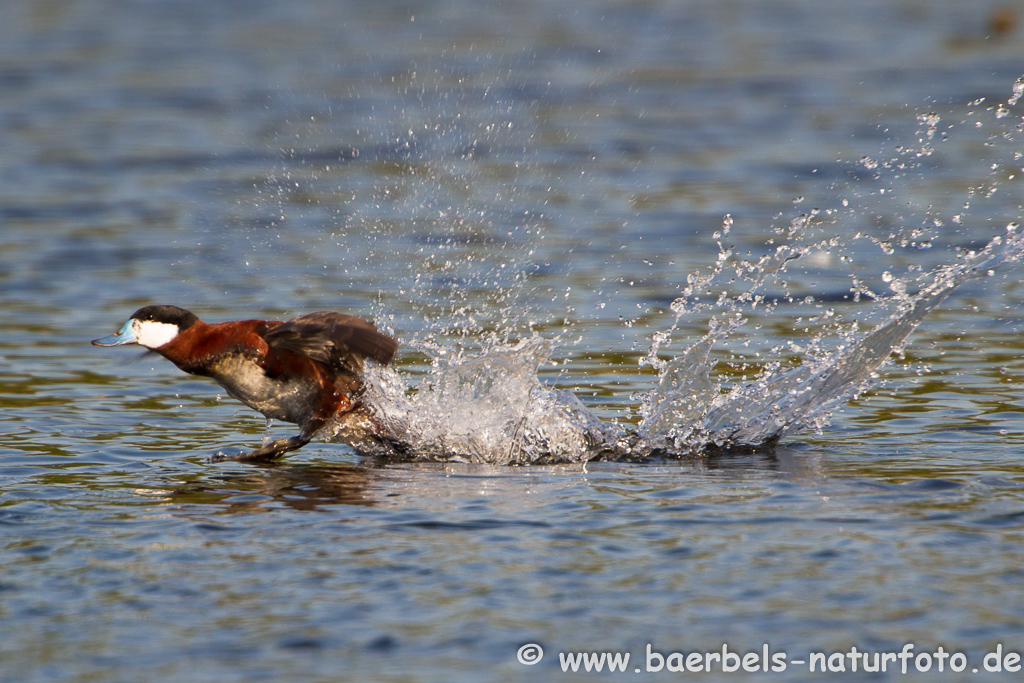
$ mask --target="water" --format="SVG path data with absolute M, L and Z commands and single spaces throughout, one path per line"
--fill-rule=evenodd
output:
M 791 661 L 818 651 L 962 651 L 973 668 L 998 645 L 1020 652 L 1024 605 L 1019 597 L 1021 554 L 1021 265 L 956 272 L 1020 219 L 1021 135 L 1019 39 L 990 28 L 996 3 L 843 3 L 515 4 L 195 3 L 11 2 L 0 8 L 0 303 L 0 531 L 2 542 L 0 680 L 486 680 L 627 678 L 630 674 L 560 674 L 558 652 L 628 651 L 641 668 L 647 643 L 662 653 L 718 650 L 787 652 Z M 331 308 L 372 318 L 404 342 L 394 373 L 375 374 L 382 395 L 414 402 L 413 419 L 463 440 L 458 448 L 426 453 L 438 461 L 397 462 L 359 456 L 344 445 L 313 443 L 272 467 L 206 461 L 219 448 L 256 446 L 268 431 L 263 421 L 205 380 L 181 374 L 162 360 L 88 346 L 148 303 L 182 304 L 208 320 L 285 316 Z M 718 429 L 731 397 L 756 398 L 768 372 L 792 378 L 828 368 L 854 371 L 857 397 L 835 413 L 815 382 L 810 415 L 785 406 L 794 427 L 774 448 L 693 454 L 694 442 L 748 443 Z M 532 461 L 538 450 L 573 455 L 594 446 L 567 426 L 603 429 L 646 439 L 641 460 L 511 466 L 462 460 Z M 903 347 L 889 365 L 843 362 L 852 344 L 882 325 L 881 344 Z M 508 442 L 502 407 L 517 401 L 528 418 Z M 544 646 L 541 664 L 520 665 L 515 652 L 527 642 Z M 485 386 L 493 406 L 458 395 Z M 794 663 L 786 679 L 819 679 Z M 696 392 L 701 401 L 658 401 Z
M 726 380 L 713 380 L 711 354 L 715 344 L 732 336 L 745 320 L 737 308 L 765 303 L 765 295 L 753 293 L 762 288 L 767 275 L 777 279 L 789 262 L 806 255 L 811 248 L 780 248 L 773 257 L 737 264 L 735 272 L 757 272 L 749 289 L 733 299 L 723 291 L 718 303 L 728 302 L 735 315 L 725 325 L 712 318 L 711 331 L 676 357 L 664 361 L 656 353 L 672 332 L 656 333 L 650 354 L 641 360 L 659 369 L 657 387 L 641 396 L 640 419 L 635 431 L 602 421 L 570 392 L 546 389 L 537 377 L 538 367 L 550 357 L 551 345 L 538 337 L 521 341 L 513 347 L 499 344 L 473 356 L 437 357 L 431 377 L 424 378 L 413 395 L 399 373 L 390 368 L 372 368 L 365 404 L 381 426 L 379 442 L 342 428 L 324 430 L 323 439 L 349 444 L 358 454 L 403 459 L 519 464 L 698 456 L 712 451 L 770 448 L 787 435 L 826 425 L 835 411 L 865 390 L 891 355 L 902 351 L 911 332 L 958 287 L 973 280 L 991 277 L 1001 265 L 1018 262 L 1024 246 L 1016 223 L 1009 224 L 1006 237 L 997 236 L 979 252 L 968 251 L 960 264 L 938 268 L 922 278 L 932 280 L 913 295 L 907 295 L 905 281 L 882 277 L 896 293 L 882 302 L 899 305 L 897 311 L 868 333 L 837 333 L 839 348 L 819 358 L 807 352 L 793 368 L 775 362 L 761 369 L 753 380 L 725 388 Z M 680 318 L 698 290 L 706 294 L 729 260 L 730 252 L 723 251 L 710 278 L 690 277 L 701 289 L 689 285 L 671 307 Z M 856 298 L 862 285 L 855 283 L 847 297 Z M 814 348 L 821 345 L 825 332 L 812 339 Z

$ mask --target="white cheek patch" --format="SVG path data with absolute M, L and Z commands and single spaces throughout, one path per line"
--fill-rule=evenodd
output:
M 133 324 L 133 329 L 138 344 L 150 349 L 154 349 L 164 345 L 172 340 L 177 336 L 179 329 L 177 325 L 152 321 L 143 321 L 135 320 Z

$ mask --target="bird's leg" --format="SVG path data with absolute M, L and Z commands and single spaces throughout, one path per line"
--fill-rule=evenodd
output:
M 220 462 L 230 460 L 234 461 L 265 462 L 276 460 L 288 452 L 300 449 L 311 441 L 315 433 L 324 426 L 325 420 L 320 417 L 312 417 L 302 425 L 302 430 L 299 435 L 284 439 L 279 439 L 271 442 L 256 450 L 242 452 L 234 455 L 229 455 L 219 452 L 211 456 L 211 462 Z
M 288 452 L 296 450 L 308 444 L 312 438 L 305 433 L 285 439 L 279 439 L 271 442 L 258 449 L 244 452 L 233 455 L 228 455 L 220 452 L 214 454 L 210 457 L 211 462 L 220 462 L 229 460 L 263 462 L 271 461 L 279 458 Z

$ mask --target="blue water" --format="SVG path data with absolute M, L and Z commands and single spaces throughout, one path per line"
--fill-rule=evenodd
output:
M 413 386 L 429 374 L 438 350 L 470 352 L 537 334 L 557 342 L 540 376 L 546 387 L 572 390 L 597 416 L 635 427 L 640 397 L 657 383 L 646 357 L 655 333 L 677 326 L 666 357 L 707 333 L 711 308 L 677 319 L 670 307 L 695 271 L 709 273 L 722 247 L 752 261 L 774 250 L 799 215 L 821 209 L 804 242 L 828 242 L 766 285 L 772 306 L 745 311 L 749 321 L 713 356 L 726 387 L 773 361 L 794 364 L 823 328 L 825 348 L 841 344 L 856 320 L 864 333 L 892 310 L 848 296 L 854 279 L 881 296 L 983 244 L 1021 217 L 1021 105 L 999 114 L 1024 70 L 1024 44 L 995 2 L 583 3 L 206 3 L 14 2 L 0 12 L 0 680 L 449 681 L 645 678 L 645 652 L 782 651 L 793 661 L 817 652 L 961 651 L 970 670 L 981 666 L 987 651 L 1024 651 L 1020 566 L 1024 566 L 1022 266 L 1011 264 L 960 288 L 926 320 L 875 385 L 822 429 L 789 437 L 773 450 L 629 463 L 520 467 L 459 463 L 388 463 L 360 457 L 342 445 L 314 443 L 272 466 L 206 462 L 214 450 L 256 447 L 267 430 L 263 420 L 210 383 L 138 352 L 90 347 L 142 304 L 173 302 L 213 321 L 339 310 L 374 319 L 404 341 L 396 367 Z M 628 673 L 561 673 L 558 652 L 630 652 Z M 836 674 L 846 680 L 957 679 L 957 673 L 912 673 Z M 781 675 L 721 672 L 652 674 L 723 680 Z M 540 664 L 522 665 L 515 653 L 532 642 L 546 651 Z M 785 680 L 821 680 L 794 663 Z

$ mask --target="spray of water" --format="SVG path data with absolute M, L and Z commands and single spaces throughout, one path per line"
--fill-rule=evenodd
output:
M 571 392 L 547 389 L 538 378 L 538 369 L 550 356 L 554 344 L 536 335 L 515 344 L 495 343 L 474 354 L 435 353 L 431 374 L 412 393 L 401 374 L 390 368 L 373 368 L 369 374 L 366 399 L 374 414 L 373 430 L 385 437 L 368 439 L 363 429 L 352 432 L 337 430 L 332 437 L 350 443 L 363 453 L 404 458 L 516 464 L 587 461 L 601 458 L 640 459 L 654 455 L 689 456 L 720 449 L 765 446 L 798 431 L 823 428 L 833 412 L 867 388 L 877 376 L 877 369 L 902 346 L 925 317 L 962 283 L 991 276 L 995 268 L 1024 254 L 1024 237 L 1013 226 L 980 251 L 967 253 L 959 263 L 929 273 L 930 282 L 913 296 L 902 296 L 890 317 L 874 329 L 820 357 L 807 359 L 793 369 L 771 364 L 755 380 L 726 389 L 712 377 L 711 349 L 738 329 L 742 319 L 714 320 L 708 333 L 672 360 L 656 361 L 659 371 L 657 386 L 641 399 L 641 420 L 635 431 L 600 421 Z M 664 338 L 657 334 L 651 358 Z
M 715 342 L 729 333 L 737 325 L 715 325 L 710 333 L 677 358 L 663 365 L 657 388 L 646 398 L 641 409 L 644 418 L 638 431 L 641 451 L 663 450 L 672 453 L 694 453 L 711 447 L 724 448 L 766 445 L 797 431 L 825 426 L 833 411 L 855 397 L 870 384 L 880 366 L 903 345 L 919 323 L 957 287 L 970 280 L 988 277 L 1002 263 L 1019 259 L 1024 249 L 1024 239 L 1012 225 L 1005 236 L 995 237 L 980 253 L 969 252 L 959 264 L 939 268 L 929 275 L 930 282 L 914 296 L 900 297 L 896 312 L 870 332 L 839 347 L 832 352 L 791 369 L 771 367 L 755 380 L 722 394 L 709 377 L 708 353 Z
M 868 240 L 888 256 L 897 248 L 928 249 L 941 220 L 880 237 L 860 232 L 845 240 L 827 231 L 838 219 L 838 212 L 812 210 L 775 229 L 771 250 L 757 259 L 739 258 L 726 245 L 733 220 L 727 217 L 719 234 L 719 256 L 707 271 L 692 273 L 673 305 L 674 324 L 654 334 L 649 352 L 641 362 L 658 370 L 657 386 L 639 398 L 638 421 L 634 429 L 602 422 L 569 392 L 553 390 L 539 381 L 538 370 L 551 356 L 555 343 L 535 335 L 513 343 L 497 332 L 476 350 L 449 348 L 424 339 L 414 345 L 431 360 L 430 372 L 414 388 L 394 369 L 375 367 L 368 373 L 365 399 L 372 416 L 365 424 L 336 425 L 326 436 L 352 445 L 361 452 L 406 458 L 520 464 L 695 455 L 709 450 L 765 446 L 802 430 L 823 428 L 834 411 L 868 388 L 889 356 L 900 351 L 921 321 L 963 283 L 990 276 L 995 269 L 1024 255 L 1024 239 L 1014 222 L 982 248 L 962 250 L 957 260 L 910 279 L 883 274 L 892 294 L 882 297 L 851 273 L 850 300 L 875 299 L 873 310 L 886 314 L 868 333 L 858 332 L 859 323 L 845 326 L 825 311 L 819 331 L 803 348 L 790 344 L 788 349 L 802 352 L 797 363 L 766 363 L 752 379 L 731 385 L 715 372 L 715 350 L 735 339 L 753 311 L 770 316 L 781 298 L 767 293 L 770 285 L 785 285 L 786 272 L 795 264 L 821 254 L 842 256 L 852 241 Z M 929 156 L 942 119 L 933 113 L 920 116 L 919 148 L 900 149 L 891 161 L 860 160 L 865 168 L 903 175 L 916 159 Z M 697 315 L 709 316 L 707 333 L 673 357 L 663 358 L 683 319 Z M 996 118 L 1004 118 L 1006 106 L 1013 106 L 1024 90 L 1021 78 L 1007 104 L 992 108 Z M 981 189 L 990 197 L 997 185 L 972 189 L 963 211 Z M 783 301 L 794 301 L 787 289 Z

